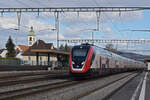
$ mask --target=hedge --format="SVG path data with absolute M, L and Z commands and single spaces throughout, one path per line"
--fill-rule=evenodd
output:
M 21 60 L 18 58 L 13 57 L 9 57 L 3 58 L 5 57 L 0 57 L 0 61 L 1 59 L 12 60 Z

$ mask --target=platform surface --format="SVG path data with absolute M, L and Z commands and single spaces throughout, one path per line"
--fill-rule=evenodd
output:
M 118 91 L 112 95 L 109 99 L 110 100 L 150 100 L 150 72 L 144 72 L 142 73 L 133 79 Z

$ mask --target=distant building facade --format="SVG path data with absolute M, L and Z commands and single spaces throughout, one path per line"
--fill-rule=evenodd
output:
M 41 40 L 37 40 L 39 41 L 36 41 L 33 45 L 29 47 L 30 48 L 21 55 L 23 56 L 22 60 L 25 61 L 26 64 L 35 65 L 36 65 L 36 59 L 37 61 L 36 54 L 36 53 L 31 51 L 33 50 L 31 49 L 36 49 L 43 50 L 41 49 L 46 50 L 54 50 L 54 47 L 52 43 L 45 43 L 45 42 Z M 41 53 L 43 54 L 39 54 L 39 65 L 48 65 L 48 58 L 46 53 Z M 53 54 L 50 54 L 50 58 L 49 61 L 57 61 L 57 55 Z
M 36 41 L 36 35 L 34 31 L 32 25 L 28 34 L 27 39 L 28 45 L 23 45 L 21 44 L 16 46 L 16 57 L 21 59 L 22 61 L 23 58 L 22 54 L 29 49 L 29 47 L 33 45 Z
M 28 45 L 19 45 L 16 47 L 17 55 L 16 57 L 21 59 L 22 60 L 22 64 L 27 65 L 50 65 L 54 62 L 63 62 L 67 61 L 68 63 L 68 60 L 65 60 L 69 58 L 69 52 L 62 51 L 58 50 L 55 48 L 54 47 L 53 43 L 46 43 L 42 40 L 37 40 L 36 42 L 36 37 L 35 33 L 33 29 L 33 27 L 31 27 L 31 28 L 28 35 Z M 55 65 L 57 64 L 52 64 Z

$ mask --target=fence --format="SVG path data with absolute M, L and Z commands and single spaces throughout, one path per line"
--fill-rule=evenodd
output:
M 4 59 L 0 59 L 0 65 L 20 65 L 21 63 L 21 61 L 20 60 L 16 60 Z

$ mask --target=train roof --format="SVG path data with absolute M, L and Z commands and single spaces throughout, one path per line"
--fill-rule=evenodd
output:
M 91 44 L 87 43 L 82 43 L 84 44 L 77 45 L 73 47 L 84 46 L 89 46 L 87 47 L 93 46 L 97 48 L 102 52 L 104 52 L 102 53 L 108 56 L 114 56 L 120 59 L 121 59 L 133 62 L 140 63 L 145 63 L 140 61 L 139 61 L 129 58 L 125 57 L 120 55 L 107 50 L 101 47 Z

